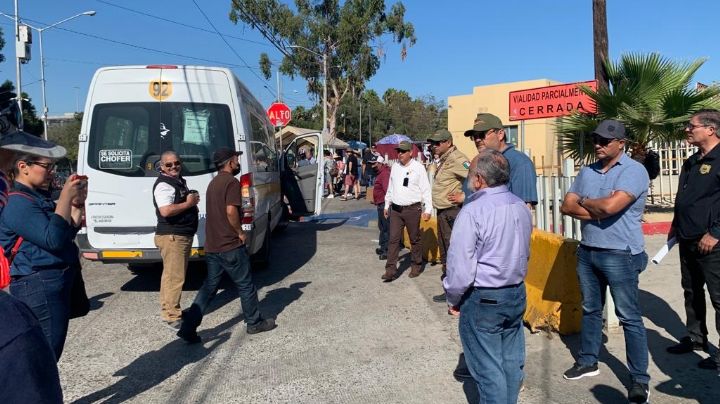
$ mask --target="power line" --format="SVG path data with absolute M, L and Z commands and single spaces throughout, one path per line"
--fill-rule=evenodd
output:
M 134 13 L 163 21 L 181 26 L 192 29 L 209 33 L 216 34 L 216 32 L 208 30 L 204 28 L 184 23 L 166 18 L 141 11 L 127 7 L 116 4 L 103 0 L 96 0 L 97 2 L 128 11 Z M 226 37 L 257 44 L 264 46 L 271 46 L 263 42 L 248 39 L 227 34 L 221 34 Z
M 198 10 L 203 16 L 216 33 L 233 53 L 247 66 L 248 65 L 246 61 L 240 55 L 229 43 L 221 33 L 220 33 L 212 22 L 196 1 L 197 0 L 192 0 Z M 267 81 L 261 77 L 253 70 L 251 70 L 252 74 L 256 76 L 260 80 L 267 83 Z M 263 87 L 274 96 L 277 97 L 276 93 L 273 92 L 268 86 Z

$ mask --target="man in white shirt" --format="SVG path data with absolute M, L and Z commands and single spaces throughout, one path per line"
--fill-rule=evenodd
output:
M 382 279 L 387 282 L 391 282 L 398 277 L 397 268 L 397 262 L 403 235 L 403 228 L 407 228 L 411 245 L 411 268 L 410 279 L 419 276 L 421 272 L 422 258 L 422 251 L 420 225 L 420 218 L 426 221 L 430 219 L 432 208 L 431 190 L 426 171 L 423 165 L 412 158 L 412 143 L 403 140 L 396 148 L 399 161 L 392 166 L 389 183 L 385 198 L 384 214 L 389 220 L 389 237 L 386 267 Z
M 181 175 L 182 162 L 177 154 L 172 151 L 166 151 L 161 156 L 160 174 L 153 188 L 153 198 L 157 219 L 156 234 L 154 240 L 161 254 L 163 265 L 160 288 L 161 314 L 163 319 L 168 326 L 176 331 L 180 329 L 181 321 L 181 315 L 180 300 L 193 239 L 198 227 L 198 208 L 199 196 L 198 192 L 189 189 Z

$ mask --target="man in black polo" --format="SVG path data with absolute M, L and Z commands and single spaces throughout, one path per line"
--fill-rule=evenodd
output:
M 157 219 L 156 234 L 154 240 L 161 253 L 163 264 L 160 289 L 161 316 L 168 326 L 177 331 L 180 327 L 181 314 L 180 299 L 193 239 L 198 227 L 198 210 L 199 194 L 188 189 L 186 182 L 180 174 L 182 163 L 176 153 L 172 151 L 166 151 L 161 155 L 160 174 L 153 187 L 153 198 Z
M 679 354 L 687 353 L 697 350 L 708 351 L 706 308 L 704 289 L 706 284 L 715 313 L 715 326 L 720 333 L 720 245 L 718 241 L 720 237 L 720 116 L 719 110 L 700 110 L 693 115 L 685 128 L 688 143 L 698 147 L 698 152 L 689 157 L 682 166 L 674 210 L 674 217 L 668 239 L 674 237 L 678 240 L 681 265 L 681 281 L 684 295 L 688 335 L 677 344 L 667 348 L 668 353 Z M 720 359 L 718 353 L 697 363 L 700 368 L 717 370 Z

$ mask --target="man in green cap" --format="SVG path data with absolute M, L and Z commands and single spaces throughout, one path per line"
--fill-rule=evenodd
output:
M 441 282 L 444 278 L 446 273 L 446 260 L 453 225 L 462 205 L 462 189 L 464 181 L 467 177 L 470 164 L 466 156 L 453 145 L 452 133 L 445 129 L 440 129 L 427 139 L 431 148 L 431 152 L 439 157 L 432 188 L 432 199 L 433 205 L 437 212 L 437 222 L 438 240 L 442 269 Z M 433 297 L 434 302 L 446 302 L 445 293 Z
M 475 119 L 473 129 L 465 131 L 464 136 L 472 138 L 479 152 L 486 148 L 492 149 L 501 152 L 508 161 L 510 168 L 510 177 L 509 188 L 511 192 L 521 198 L 530 208 L 538 202 L 536 183 L 536 171 L 533 163 L 527 155 L 515 149 L 514 145 L 506 142 L 506 135 L 501 119 L 490 113 L 478 113 Z

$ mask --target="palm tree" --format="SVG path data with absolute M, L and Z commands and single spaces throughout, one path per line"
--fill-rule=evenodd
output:
M 682 63 L 669 60 L 656 53 L 644 54 L 631 53 L 622 56 L 618 62 L 614 64 L 608 60 L 605 64 L 609 83 L 608 89 L 598 85 L 597 91 L 584 86 L 580 88 L 597 104 L 597 114 L 576 113 L 560 119 L 557 128 L 559 146 L 565 155 L 579 161 L 588 161 L 593 157 L 594 153 L 590 135 L 599 122 L 605 119 L 615 119 L 623 123 L 627 128 L 631 157 L 641 162 L 645 159 L 648 143 L 655 140 L 666 141 L 677 141 L 685 138 L 683 126 L 695 111 L 705 108 L 720 108 L 720 87 L 712 86 L 702 89 L 691 88 L 691 83 L 694 75 L 706 60 L 698 59 L 690 63 Z

